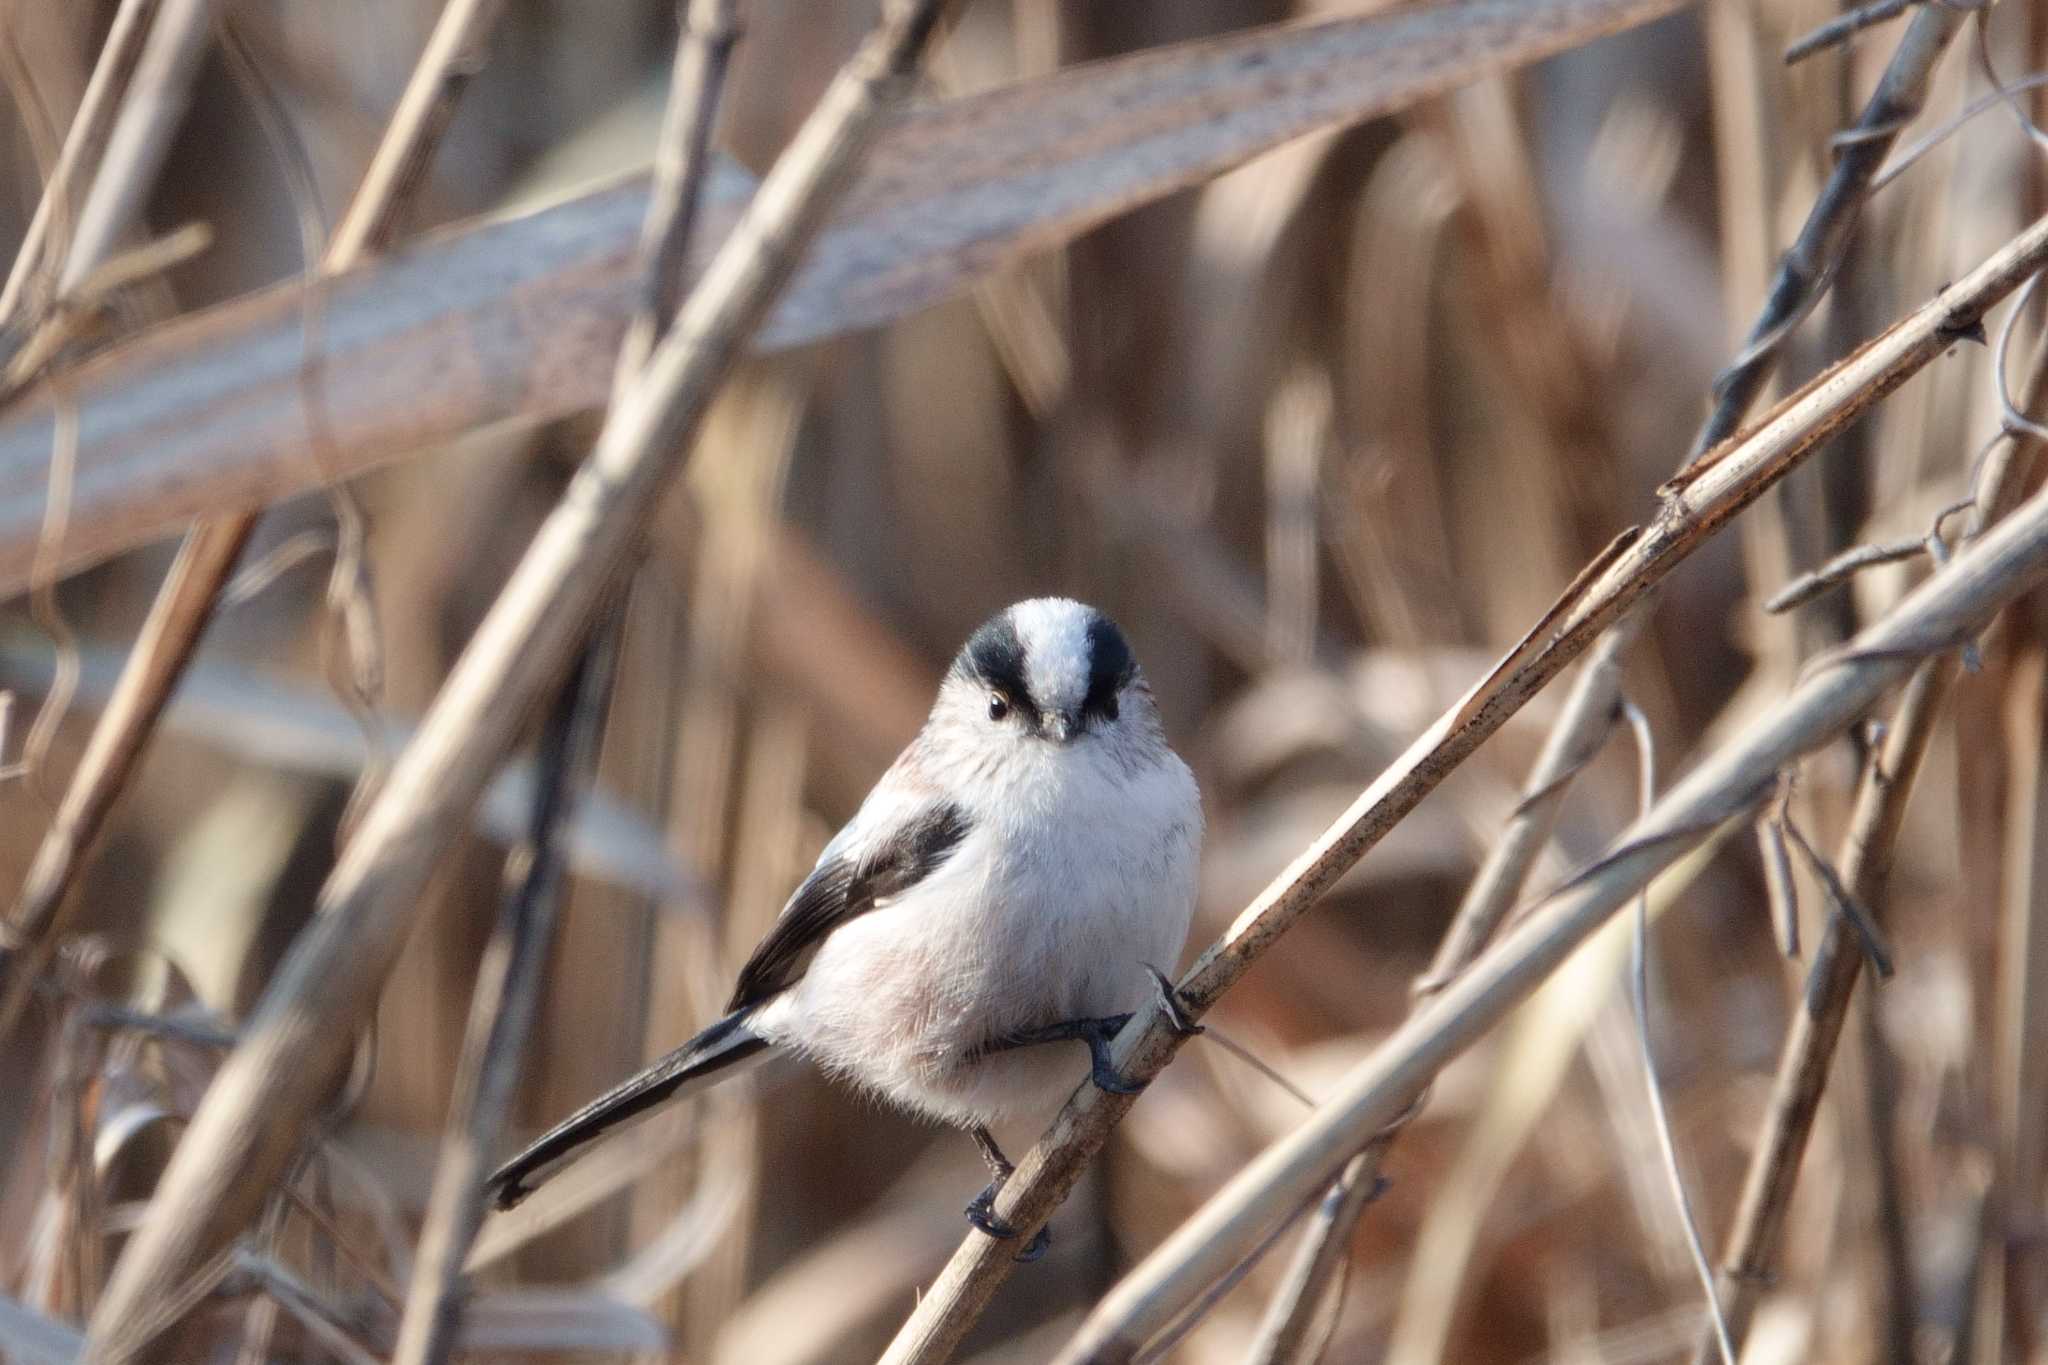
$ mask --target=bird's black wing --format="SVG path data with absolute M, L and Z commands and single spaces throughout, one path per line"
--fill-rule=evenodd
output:
M 757 947 L 741 971 L 727 1012 L 744 1009 L 788 987 L 802 975 L 817 947 L 838 927 L 874 908 L 880 902 L 910 889 L 942 865 L 971 827 L 965 812 L 954 804 L 940 802 L 924 808 L 875 845 L 826 855 L 792 896 L 772 930 Z

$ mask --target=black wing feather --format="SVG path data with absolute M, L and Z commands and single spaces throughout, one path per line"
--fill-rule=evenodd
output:
M 958 805 L 942 803 L 930 807 L 903 825 L 889 841 L 855 859 L 840 855 L 821 862 L 798 888 L 771 931 L 757 947 L 741 971 L 727 1012 L 746 1008 L 786 988 L 801 976 L 815 950 L 836 928 L 874 908 L 880 902 L 908 890 L 941 866 L 969 831 L 970 823 Z

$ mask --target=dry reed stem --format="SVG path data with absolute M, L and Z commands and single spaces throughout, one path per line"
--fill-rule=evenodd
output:
M 150 609 L 150 614 L 40 843 L 14 909 L 0 927 L 0 1038 L 8 1038 L 62 928 L 67 897 L 116 797 L 124 789 L 177 681 L 182 676 L 257 521 L 250 511 L 202 523 L 189 533 Z M 329 244 L 319 270 L 327 276 L 346 270 L 387 246 L 462 91 L 501 7 L 501 0 L 450 0 L 425 47 L 369 167 Z
M 1204 1013 L 1323 893 L 1476 747 L 1677 564 L 1814 449 L 1959 340 L 1977 333 L 1983 313 L 2048 263 L 2048 218 L 2042 218 L 1952 286 L 1782 401 L 1748 434 L 1720 445 L 1672 484 L 1655 520 L 1641 532 L 1629 531 L 1593 562 L 1524 641 L 1370 785 L 1349 809 L 1264 890 L 1178 984 L 1190 1011 Z M 996 1203 L 995 1213 L 1029 1237 L 1070 1190 L 1132 1100 L 1083 1086 L 1024 1160 Z M 1011 1268 L 1006 1246 L 978 1234 L 969 1237 L 894 1341 L 884 1361 L 896 1365 L 943 1360 Z M 1153 1011 L 1136 1018 L 1117 1038 L 1113 1058 L 1121 1074 L 1143 1081 L 1157 1074 L 1181 1042 Z M 1422 1014 L 1436 1018 L 1442 1007 L 1433 1001 Z
M 125 90 L 133 74 L 160 0 L 122 0 L 109 28 L 103 47 L 19 248 L 0 298 L 0 327 L 13 325 L 23 308 L 31 282 L 47 272 L 45 251 L 52 236 L 65 239 L 64 224 L 70 220 L 73 184 L 101 155 Z
M 1790 325 L 1810 310 L 1832 273 L 1832 263 L 1850 236 L 1886 152 L 1923 101 L 1935 65 L 1960 23 L 1960 17 L 1929 18 L 1943 6 L 1933 5 L 1915 17 L 1860 118 L 1793 247 L 1785 253 L 1769 295 L 1744 344 L 1744 355 L 1717 381 L 1715 407 L 1695 439 L 1692 455 L 1697 456 L 1736 430 L 1773 369 Z M 1529 785 L 1529 794 L 1484 866 L 1460 912 L 1460 922 L 1491 926 L 1516 901 L 1576 768 L 1563 766 L 1568 758 L 1580 763 L 1599 747 L 1618 701 L 1623 658 L 1642 625 L 1638 620 L 1604 638 L 1575 683 Z
M 1768 1284 L 1780 1245 L 1795 1183 L 1855 986 L 1867 957 L 1854 932 L 1838 917 L 1832 917 L 1808 970 L 1799 1006 L 1785 1040 L 1761 1132 L 1751 1154 L 1733 1224 L 1720 1258 L 1720 1295 L 1732 1337 L 1741 1346 L 1762 1288 Z M 1875 760 L 1866 766 L 1835 863 L 1840 880 L 1859 903 L 1879 909 L 1897 835 L 1935 723 L 1961 668 L 1955 655 L 1923 662 L 1908 682 Z M 1980 507 L 1967 534 L 1973 540 L 2017 501 L 2040 443 L 2023 432 L 2013 432 L 1983 472 Z M 2048 396 L 2048 366 L 2036 371 L 2026 407 L 2029 412 Z M 1714 1346 L 1702 1335 L 1692 1350 L 1695 1365 L 1708 1365 Z
M 1717 403 L 1693 446 L 1695 456 L 1734 430 L 1772 371 L 1788 327 L 1813 306 L 1868 197 L 1869 186 L 1900 129 L 1920 108 L 1934 65 L 1960 21 L 1912 26 L 1857 125 L 1857 130 L 1812 209 L 1800 237 L 1781 262 L 1773 289 L 1745 344 L 1744 356 L 1717 385 Z M 1604 742 L 1620 699 L 1624 660 L 1655 604 L 1651 599 L 1637 606 L 1600 640 L 1571 689 L 1527 783 L 1521 805 L 1481 865 L 1423 985 L 1434 989 L 1472 960 L 1518 897 L 1538 855 L 1545 846 L 1573 777 Z M 1348 1238 L 1351 1228 L 1334 1222 L 1316 1228 L 1322 1236 Z M 1364 1163 L 1376 1180 L 1383 1144 Z M 1290 1312 L 1306 1311 L 1301 1300 L 1293 1301 Z
M 2048 492 L 2043 492 L 1980 539 L 1845 647 L 1819 660 L 1798 686 L 1732 743 L 1709 755 L 1585 869 L 1535 905 L 1499 943 L 1406 1022 L 1344 1081 L 1309 1121 L 1256 1158 L 1122 1282 L 1099 1306 L 1059 1358 L 1061 1365 L 1125 1360 L 1279 1216 L 1332 1176 L 1446 1065 L 1531 992 L 1589 936 L 1664 870 L 1730 820 L 1743 817 L 1774 788 L 1779 771 L 1832 740 L 1929 656 L 1959 648 L 2000 606 L 2048 577 Z
M 1960 4 L 1928 3 L 1917 9 L 1855 126 L 1837 139 L 1834 165 L 1797 238 L 1782 257 L 1769 294 L 1734 363 L 1715 382 L 1715 408 L 1695 439 L 1695 452 L 1704 451 L 1734 432 L 1774 370 L 1784 337 L 1819 299 L 1846 249 L 1873 182 L 1898 135 L 1922 110 L 1935 66 L 1969 14 Z
M 323 886 L 317 909 L 252 1012 L 242 1045 L 226 1060 L 168 1164 L 147 1218 L 125 1249 L 89 1326 L 86 1365 L 138 1361 L 163 1327 L 150 1310 L 238 1233 L 288 1164 L 346 1056 L 354 1027 L 371 1010 L 415 916 L 424 887 L 536 700 L 557 683 L 605 596 L 619 580 L 656 502 L 681 462 L 711 400 L 814 237 L 946 6 L 946 0 L 907 0 L 887 6 L 883 21 L 829 86 L 694 289 L 638 380 L 613 408 L 589 458 L 540 529 Z
M 498 1139 L 518 1084 L 525 1043 L 537 1005 L 566 870 L 561 835 L 572 784 L 586 772 L 598 745 L 619 647 L 614 631 L 583 657 L 563 690 L 544 735 L 530 838 L 507 867 L 523 869 L 503 908 L 481 959 L 450 1109 L 450 1119 L 439 1150 L 391 1365 L 439 1365 L 447 1359 L 461 1332 L 465 1309 L 465 1266 L 485 1213 L 485 1185 Z
M 1257 1365 L 1309 1365 L 1321 1356 L 1321 1347 L 1310 1343 L 1318 1319 L 1327 1312 L 1332 1319 L 1327 1330 L 1333 1332 L 1341 1315 L 1341 1297 L 1333 1284 L 1348 1270 L 1352 1231 L 1379 1189 L 1379 1165 L 1383 1145 L 1377 1141 L 1353 1158 L 1327 1193 L 1299 1242 L 1246 1358 Z
M 1774 288 L 1751 332 L 1744 358 L 1718 386 L 1717 406 L 1695 442 L 1694 456 L 1734 429 L 1772 370 L 1789 321 L 1802 317 L 1825 282 L 1834 254 L 1843 249 L 1876 174 L 1899 129 L 1919 110 L 1935 63 L 1961 20 L 1910 29 L 1857 125 L 1860 135 L 1841 156 L 1800 237 L 1781 263 Z M 1418 992 L 1437 989 L 1475 958 L 1519 896 L 1538 855 L 1547 843 L 1571 781 L 1604 743 L 1620 700 L 1624 659 L 1654 607 L 1652 599 L 1639 605 L 1605 634 L 1575 681 L 1526 785 L 1523 800 L 1477 873 Z M 1389 1132 L 1348 1166 L 1335 1191 L 1332 1215 L 1311 1225 L 1296 1270 L 1319 1267 L 1328 1275 L 1342 1263 L 1333 1250 L 1347 1245 L 1393 1135 Z M 1321 1285 L 1292 1278 L 1271 1306 L 1262 1335 L 1269 1351 L 1299 1341 L 1325 1296 Z M 1568 436 L 1583 437 L 1587 426 L 1563 421 L 1556 428 Z
M 57 275 L 57 299 L 72 294 L 93 270 L 112 255 L 121 236 L 135 220 L 156 183 L 157 174 L 180 122 L 222 0 L 165 0 L 152 22 L 109 132 L 104 152 Z
M 544 732 L 530 836 L 520 855 L 527 864 L 515 890 L 507 897 L 478 975 L 448 1125 L 437 1162 L 392 1365 L 441 1365 L 453 1349 L 463 1322 L 464 1268 L 485 1213 L 485 1185 L 498 1139 L 510 1109 L 554 931 L 566 869 L 561 839 L 573 784 L 584 779 L 598 751 L 622 644 L 617 602 L 599 608 L 603 621 L 565 684 Z M 646 301 L 622 345 L 616 394 L 623 401 L 676 312 L 684 291 L 682 264 L 706 176 L 711 134 L 735 33 L 735 0 L 693 0 L 681 26 L 643 243 Z
M 1603 744 L 1614 717 L 1611 703 L 1603 716 L 1574 716 L 1569 708 L 1601 704 L 1607 695 L 1620 695 L 1619 653 L 1600 653 L 1584 667 L 1610 670 L 1617 676 L 1574 688 L 1535 763 L 1515 818 L 1490 850 L 1451 923 L 1427 973 L 1413 985 L 1417 1000 L 1426 999 L 1467 968 L 1494 934 L 1552 830 L 1562 801 L 1554 799 Z M 1345 1169 L 1318 1219 L 1310 1224 L 1297 1255 L 1262 1324 L 1257 1359 L 1275 1365 L 1294 1359 L 1315 1315 L 1326 1300 L 1327 1279 L 1345 1268 L 1350 1239 L 1380 1179 L 1381 1164 L 1398 1130 L 1381 1133 Z M 1646 615 L 1636 611 L 1619 620 L 1605 638 L 1632 641 Z
M 919 106 L 889 120 L 870 168 L 753 344 L 782 348 L 893 319 L 1144 203 L 1201 181 L 1293 137 L 1394 111 L 1480 75 L 1513 67 L 1669 13 L 1681 0 L 1471 0 L 1457 4 L 1265 28 L 1100 62 L 980 95 Z M 620 338 L 639 296 L 631 265 L 648 183 L 639 176 L 537 212 L 440 234 L 413 251 L 323 285 L 325 477 L 340 479 L 494 422 L 541 420 L 600 406 L 609 396 Z M 81 433 L 78 496 L 57 563 L 69 573 L 197 520 L 305 491 L 314 475 L 303 387 L 302 285 L 292 283 L 159 328 L 66 374 Z M 25 587 L 44 500 L 55 391 L 46 384 L 0 418 L 0 594 Z M 729 230 L 742 198 L 736 175 L 713 180 L 698 260 Z

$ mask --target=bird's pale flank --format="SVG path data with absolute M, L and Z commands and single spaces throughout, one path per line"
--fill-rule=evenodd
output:
M 900 1106 L 972 1130 L 996 1178 L 968 1213 L 987 1232 L 1008 1234 L 988 1216 L 989 1202 L 1009 1169 L 986 1126 L 1004 1119 L 1046 1119 L 1082 1077 L 1077 1049 L 1035 1044 L 1085 1041 L 1095 1083 L 1123 1088 L 1108 1062 L 1107 1037 L 1163 988 L 1155 972 L 1173 968 L 1185 941 L 1193 905 L 1202 820 L 1195 779 L 1165 740 L 1150 688 L 1118 627 L 1095 609 L 1061 598 L 1014 604 L 977 629 L 952 663 L 925 725 L 826 849 L 741 972 L 725 1017 L 669 1056 L 562 1122 L 494 1176 L 501 1206 L 518 1201 L 541 1172 L 611 1126 L 662 1101 L 722 1078 L 772 1048 L 787 1049 Z

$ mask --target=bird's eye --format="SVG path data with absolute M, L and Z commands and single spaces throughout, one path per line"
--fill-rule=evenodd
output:
M 1004 695 L 998 692 L 991 692 L 988 697 L 987 710 L 990 721 L 1001 721 L 1008 715 L 1011 709 L 1011 703 Z

